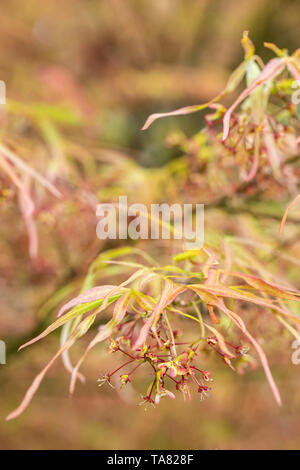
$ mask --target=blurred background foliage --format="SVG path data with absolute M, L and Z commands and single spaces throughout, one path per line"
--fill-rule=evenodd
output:
M 0 78 L 6 82 L 8 104 L 0 111 L 1 138 L 29 163 L 58 182 L 64 197 L 63 201 L 47 200 L 36 187 L 40 252 L 37 260 L 29 261 L 24 226 L 10 197 L 4 197 L 5 183 L 1 179 L 0 296 L 1 300 L 0 335 L 8 344 L 8 364 L 0 367 L 0 447 L 4 449 L 17 448 L 121 449 L 168 448 L 298 448 L 300 431 L 300 397 L 296 367 L 281 353 L 286 343 L 273 345 L 273 369 L 284 398 L 284 407 L 279 410 L 270 398 L 268 386 L 260 369 L 240 377 L 215 363 L 215 379 L 218 385 L 209 400 L 199 403 L 196 395 L 190 403 L 164 401 L 157 410 L 145 411 L 129 396 L 124 399 L 109 390 L 97 388 L 96 377 L 113 359 L 93 352 L 85 367 L 87 384 L 79 387 L 71 401 L 67 393 L 68 376 L 59 364 L 51 371 L 30 408 L 19 420 L 5 424 L 4 417 L 14 407 L 30 381 L 57 348 L 58 336 L 54 336 L 17 355 L 16 348 L 53 319 L 55 312 L 49 300 L 55 291 L 63 297 L 77 287 L 89 264 L 103 247 L 103 243 L 95 237 L 95 198 L 109 199 L 125 192 L 160 202 L 165 198 L 172 200 L 180 189 L 181 176 L 187 170 L 180 163 L 180 151 L 168 142 L 169 135 L 180 131 L 191 137 L 204 123 L 203 114 L 161 120 L 144 133 L 138 131 L 149 114 L 209 100 L 222 89 L 230 73 L 243 57 L 240 41 L 243 30 L 249 30 L 258 54 L 266 61 L 271 57 L 271 52 L 263 48 L 263 41 L 273 42 L 292 51 L 299 47 L 298 34 L 300 7 L 298 0 L 100 0 L 63 0 L 48 2 L 10 0 L 0 7 Z M 254 220 L 241 223 L 241 215 L 229 220 L 217 212 L 208 216 L 224 231 L 272 239 L 279 220 L 267 223 L 258 229 Z M 289 271 L 290 280 L 298 281 L 298 268 Z

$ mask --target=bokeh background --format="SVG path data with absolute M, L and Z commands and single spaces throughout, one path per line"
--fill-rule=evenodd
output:
M 247 29 L 264 61 L 271 57 L 271 52 L 263 48 L 263 41 L 273 42 L 292 51 L 299 46 L 300 5 L 298 0 L 84 0 L 12 1 L 0 4 L 0 78 L 6 82 L 8 99 L 28 106 L 39 103 L 66 103 L 72 106 L 84 122 L 80 131 L 67 128 L 64 132 L 65 145 L 73 145 L 84 160 L 84 141 L 106 158 L 132 159 L 143 168 L 159 168 L 176 156 L 176 151 L 164 142 L 170 133 L 179 129 L 190 135 L 199 129 L 203 118 L 200 114 L 162 121 L 144 133 L 139 131 L 148 114 L 208 100 L 222 89 L 230 73 L 242 58 L 240 39 L 243 31 Z M 68 395 L 68 376 L 59 362 L 51 369 L 29 409 L 16 421 L 5 423 L 5 416 L 17 405 L 34 376 L 56 351 L 59 339 L 55 334 L 28 350 L 17 353 L 16 348 L 54 318 L 55 309 L 46 303 L 53 292 L 70 282 L 76 284 L 102 246 L 95 236 L 93 215 L 82 210 L 81 218 L 72 219 L 72 203 L 70 199 L 67 217 L 63 217 L 59 207 L 56 213 L 59 222 L 48 221 L 41 229 L 41 254 L 37 264 L 30 262 L 26 248 L 26 234 L 14 206 L 5 208 L 1 224 L 0 279 L 0 336 L 8 345 L 7 366 L 0 365 L 0 449 L 197 449 L 300 448 L 300 413 L 299 369 L 289 361 L 292 351 L 281 351 L 280 341 L 272 348 L 277 352 L 272 367 L 283 396 L 283 407 L 279 410 L 272 398 L 264 376 L 260 369 L 240 377 L 219 364 L 214 364 L 215 389 L 208 401 L 200 402 L 196 396 L 189 402 L 163 400 L 159 408 L 144 411 L 130 395 L 122 397 L 109 389 L 98 389 L 96 379 L 112 359 L 94 350 L 84 366 L 87 383 L 79 386 L 72 400 Z M 41 139 L 33 135 L 26 119 L 12 119 L 0 131 L 40 161 L 44 155 Z M 91 168 L 89 186 L 99 192 L 104 178 L 106 184 L 110 177 Z M 59 158 L 60 141 L 44 126 L 50 149 Z M 130 179 L 130 170 L 121 168 L 118 175 L 139 191 L 151 190 Z M 88 183 L 82 182 L 82 195 Z

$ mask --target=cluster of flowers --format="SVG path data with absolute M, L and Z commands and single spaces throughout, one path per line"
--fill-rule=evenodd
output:
M 199 347 L 202 341 L 220 355 L 225 363 L 235 370 L 230 358 L 218 348 L 218 339 L 212 336 L 190 344 L 178 342 L 173 343 L 169 340 L 164 340 L 158 330 L 155 336 L 151 334 L 153 341 L 134 352 L 130 348 L 130 340 L 123 336 L 116 339 L 110 339 L 109 352 L 114 353 L 119 352 L 126 356 L 126 362 L 110 373 L 105 374 L 98 380 L 100 388 L 105 382 L 114 388 L 112 381 L 112 377 L 127 366 L 134 365 L 129 372 L 120 374 L 120 390 L 131 381 L 133 376 L 140 366 L 148 364 L 152 370 L 152 379 L 148 387 L 146 394 L 142 396 L 142 400 L 141 405 L 150 403 L 154 406 L 159 404 L 162 397 L 168 397 L 175 399 L 175 393 L 168 389 L 168 383 L 173 387 L 174 391 L 182 392 L 184 400 L 191 397 L 190 386 L 194 385 L 202 400 L 209 397 L 209 393 L 211 390 L 210 384 L 213 380 L 209 371 L 200 369 L 196 367 L 195 363 L 199 356 Z M 240 345 L 237 346 L 227 343 L 235 352 L 237 356 L 246 356 L 248 349 Z M 183 348 L 183 352 L 177 355 L 173 355 L 175 346 Z M 173 331 L 173 339 L 176 340 L 181 333 L 177 330 Z

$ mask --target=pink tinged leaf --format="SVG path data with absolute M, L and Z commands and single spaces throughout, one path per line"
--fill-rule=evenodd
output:
M 74 370 L 74 366 L 73 366 L 69 355 L 69 351 L 67 350 L 62 353 L 62 358 L 63 364 L 66 370 L 72 375 L 72 374 Z M 84 375 L 79 372 L 78 373 L 78 378 L 80 381 L 80 382 L 84 384 L 86 380 Z
M 207 305 L 209 314 L 213 323 L 218 324 L 220 323 L 220 321 L 218 317 L 217 317 L 215 313 L 212 305 Z
M 257 172 L 259 163 L 259 155 L 260 141 L 259 134 L 257 134 L 255 135 L 254 146 L 254 157 L 250 172 L 249 173 L 245 178 L 245 181 L 248 182 L 252 180 L 255 176 Z
M 244 333 L 252 343 L 254 346 L 258 354 L 260 359 L 268 381 L 276 401 L 279 406 L 283 405 L 282 404 L 280 394 L 277 386 L 272 375 L 268 362 L 267 358 L 263 350 L 259 344 L 251 334 L 250 334 L 247 329 Z
M 265 281 L 255 276 L 247 274 L 241 273 L 232 272 L 228 271 L 227 274 L 233 276 L 240 278 L 246 281 L 250 285 L 256 289 L 264 292 L 272 296 L 286 300 L 292 300 L 300 303 L 300 291 L 294 291 L 292 292 L 281 286 L 276 285 Z
M 276 401 L 279 406 L 282 404 L 280 394 L 271 372 L 266 355 L 261 347 L 254 337 L 252 336 L 246 328 L 244 323 L 243 321 L 244 329 L 242 329 L 242 330 L 245 335 L 253 345 L 255 348 L 259 357 L 267 379 Z M 236 321 L 235 317 L 232 318 L 235 324 L 240 328 L 239 322 Z M 233 312 L 229 313 L 233 314 Z
M 96 314 L 98 314 L 104 310 L 107 306 L 110 300 L 111 299 L 116 300 L 117 296 L 122 292 L 122 287 L 123 287 L 137 278 L 145 271 L 143 270 L 139 270 L 131 276 L 124 282 L 118 286 L 114 287 L 101 299 L 90 302 L 84 304 L 80 304 L 70 311 L 59 318 L 47 328 L 39 335 L 26 343 L 19 348 L 20 350 L 34 343 L 43 338 L 56 329 L 63 325 L 69 320 L 70 320 L 96 308 L 97 308 Z M 102 304 L 99 307 L 99 302 Z
M 34 209 L 32 199 L 28 200 L 29 196 L 29 192 L 25 193 L 27 189 L 24 184 L 24 190 L 19 192 L 19 203 L 20 207 L 24 220 L 27 230 L 29 241 L 29 253 L 31 258 L 36 258 L 38 253 L 38 237 L 37 230 L 33 215 Z
M 290 313 L 288 313 L 270 300 L 263 298 L 257 296 L 251 293 L 243 291 L 243 292 L 233 289 L 228 288 L 223 286 L 210 286 L 196 285 L 194 284 L 189 286 L 190 289 L 197 291 L 198 295 L 200 295 L 199 293 L 205 292 L 214 294 L 218 296 L 227 297 L 240 300 L 251 302 L 255 304 L 275 310 L 292 319 L 295 323 L 300 324 L 300 319 L 296 317 Z
M 20 350 L 36 342 L 45 337 L 53 331 L 62 326 L 69 321 L 74 319 L 78 319 L 83 314 L 97 308 L 102 301 L 98 300 L 90 303 L 80 305 L 76 307 L 58 319 L 50 325 L 40 334 L 26 343 L 22 345 L 19 349 Z
M 180 108 L 176 110 L 170 112 L 160 113 L 155 113 L 149 116 L 146 121 L 143 127 L 142 126 L 142 130 L 144 130 L 148 129 L 153 122 L 160 118 L 165 117 L 176 116 L 181 115 L 185 115 L 193 113 L 199 111 L 207 106 L 207 104 L 203 104 L 201 105 L 193 105 L 185 107 Z
M 244 90 L 230 108 L 226 111 L 223 121 L 223 142 L 227 138 L 229 133 L 230 123 L 231 116 L 236 107 L 249 96 L 252 91 L 256 88 L 274 77 L 275 75 L 283 70 L 285 63 L 284 59 L 280 58 L 276 58 L 269 61 L 269 62 L 263 69 L 255 80 L 253 81 L 251 85 Z
M 88 317 L 80 323 L 74 332 L 49 362 L 46 366 L 35 378 L 32 384 L 27 391 L 23 400 L 17 409 L 8 415 L 6 419 L 7 421 L 15 418 L 19 416 L 27 408 L 40 385 L 45 375 L 49 369 L 55 361 L 62 353 L 70 348 L 74 343 L 76 339 L 86 333 L 89 328 L 94 320 L 95 316 L 91 315 L 93 316 Z
M 300 198 L 300 193 L 288 206 L 284 214 L 280 224 L 279 231 L 279 236 L 282 232 L 284 227 L 289 213 L 291 209 L 297 202 Z
M 61 307 L 57 316 L 59 317 L 72 308 L 80 304 L 86 303 L 102 299 L 113 290 L 117 286 L 111 285 L 100 286 L 94 287 L 84 292 L 78 296 L 74 298 Z
M 233 321 L 236 323 L 238 323 L 239 327 L 242 331 L 245 331 L 246 329 L 245 325 L 242 319 L 236 314 L 228 309 L 225 304 L 223 300 L 218 298 L 219 297 L 214 296 L 215 298 L 216 303 L 215 305 L 222 311 Z
M 263 350 L 259 344 L 252 336 L 247 329 L 244 322 L 238 315 L 231 311 L 227 309 L 223 301 L 214 296 L 215 298 L 215 303 L 222 311 L 228 315 L 228 316 L 248 338 L 255 348 L 258 354 L 260 359 L 268 381 L 271 389 L 274 395 L 275 399 L 279 406 L 281 406 L 281 398 L 278 389 L 276 385 L 269 367 L 267 358 Z M 208 327 L 208 325 L 205 326 Z
M 168 305 L 180 294 L 186 290 L 186 287 L 182 286 L 178 286 L 174 285 L 171 281 L 167 280 L 164 287 L 163 291 L 159 300 L 151 315 L 142 328 L 141 327 L 140 333 L 133 347 L 134 350 L 138 349 L 144 343 L 149 332 L 153 325 L 158 319 L 160 314 L 164 308 Z
M 19 407 L 7 416 L 6 420 L 8 421 L 17 417 L 23 413 L 30 403 L 32 399 L 39 387 L 45 375 L 49 369 L 55 361 L 62 353 L 73 345 L 75 339 L 70 339 L 65 344 L 55 355 L 41 372 L 37 375 L 29 388 L 26 393 L 24 398 Z
M 224 305 L 226 310 L 223 310 L 231 320 L 232 322 L 236 323 L 241 330 L 241 331 L 245 332 L 246 331 L 246 327 L 244 322 L 241 317 L 234 312 L 228 309 L 227 308 L 224 303 Z

